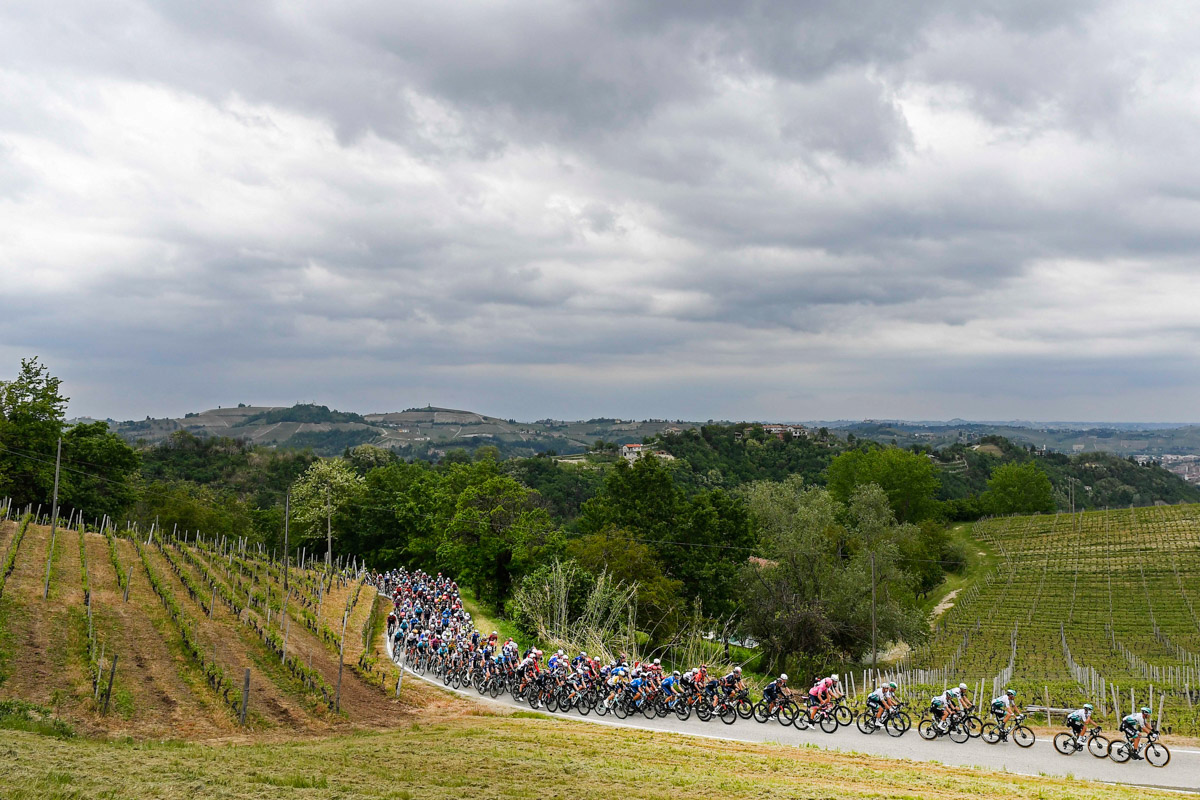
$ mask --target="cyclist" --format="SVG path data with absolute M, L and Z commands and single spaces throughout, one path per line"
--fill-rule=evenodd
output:
M 960 683 L 958 687 L 960 700 L 959 699 L 960 706 L 964 711 L 968 711 L 974 708 L 974 704 L 970 699 L 968 691 L 968 686 L 964 683 Z
M 768 684 L 763 691 L 763 699 L 767 704 L 769 710 L 773 709 L 777 699 L 790 695 L 790 691 L 787 688 L 788 677 L 786 673 L 781 673 L 778 679 Z
M 610 691 L 605 701 L 605 706 L 611 708 L 614 700 L 622 685 L 628 681 L 628 668 L 622 664 L 620 659 L 618 665 L 613 667 L 609 672 L 609 676 L 607 682 Z
M 809 691 L 806 699 L 807 703 L 807 711 L 810 722 L 813 718 L 813 713 L 815 708 L 822 706 L 830 702 L 835 686 L 836 673 L 835 675 L 818 680 Z
M 1138 713 L 1130 714 L 1123 718 L 1120 727 L 1131 747 L 1131 757 L 1138 760 L 1142 758 L 1139 751 L 1142 736 L 1150 733 L 1152 729 L 1151 715 L 1153 710 L 1149 707 L 1143 706 Z
M 1005 728 L 1016 713 L 1015 699 L 1016 693 L 1012 688 L 1006 689 L 1005 693 L 993 699 L 991 703 L 991 711 L 998 724 L 1001 728 Z
M 1074 711 L 1069 714 L 1066 719 L 1066 725 L 1076 737 L 1077 743 L 1081 748 L 1085 743 L 1085 738 L 1083 734 L 1084 727 L 1092 722 L 1092 716 L 1093 706 L 1089 703 L 1085 703 L 1081 708 Z
M 669 707 L 673 708 L 677 696 L 682 689 L 681 684 L 681 674 L 679 670 L 675 670 L 672 674 L 666 677 L 662 682 L 660 687 L 667 701 Z
M 885 711 L 895 706 L 897 702 L 894 696 L 896 685 L 893 681 L 882 685 L 872 691 L 867 698 L 868 709 L 874 712 L 874 726 L 879 728 L 879 721 Z

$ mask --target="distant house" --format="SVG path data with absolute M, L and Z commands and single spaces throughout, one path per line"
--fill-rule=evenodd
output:
M 664 451 L 655 451 L 645 444 L 636 443 L 620 445 L 619 455 L 627 461 L 632 462 L 648 454 L 652 454 L 656 457 L 665 460 L 674 460 L 674 456 Z

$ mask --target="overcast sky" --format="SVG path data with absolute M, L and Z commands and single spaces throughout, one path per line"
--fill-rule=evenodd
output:
M 317 402 L 361 413 L 433 403 L 515 418 L 617 416 L 705 419 L 921 418 L 1132 420 L 1200 420 L 1200 21 L 1197 4 L 1130 2 L 623 2 L 494 2 L 5 0 L 0 18 L 0 377 L 11 377 L 21 356 L 38 355 L 65 381 L 73 416 L 173 416 L 218 405 Z

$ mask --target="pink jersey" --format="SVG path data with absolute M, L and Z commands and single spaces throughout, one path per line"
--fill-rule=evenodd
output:
M 828 677 L 822 679 L 816 683 L 810 691 L 810 695 L 815 697 L 820 695 L 821 693 L 830 691 L 833 687 L 835 683 Z

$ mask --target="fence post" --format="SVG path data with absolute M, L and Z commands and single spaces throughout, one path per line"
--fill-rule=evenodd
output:
M 108 713 L 113 683 L 115 676 L 119 654 L 114 653 L 105 698 L 103 711 L 104 715 Z
M 128 602 L 129 595 L 130 589 L 130 584 L 133 568 L 134 567 L 130 566 L 127 572 L 127 577 L 125 585 L 124 596 L 124 602 Z
M 245 724 L 250 686 L 250 668 L 245 668 L 242 701 L 239 717 L 239 724 L 244 726 Z

